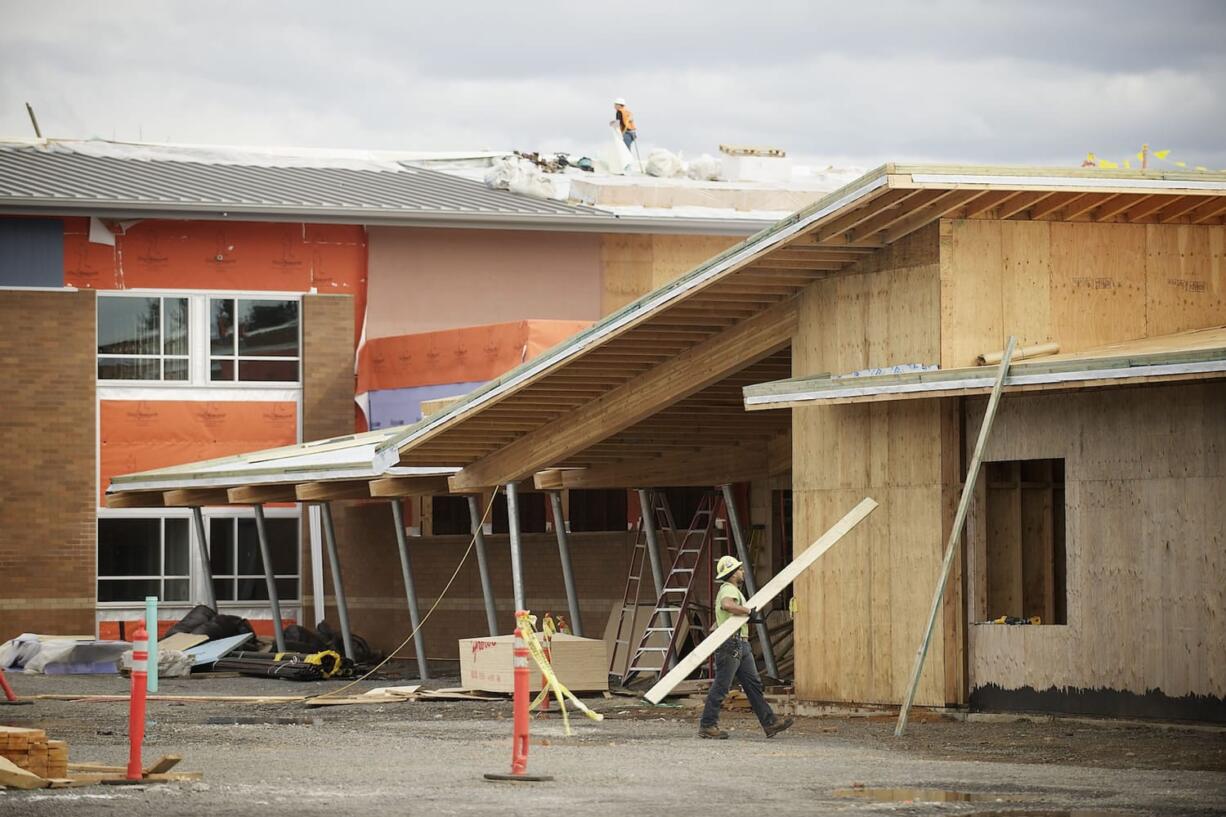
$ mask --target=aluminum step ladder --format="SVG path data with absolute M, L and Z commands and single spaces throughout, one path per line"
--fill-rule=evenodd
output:
M 722 540 L 726 545 L 727 535 L 716 528 L 716 519 L 723 513 L 723 499 L 715 493 L 708 493 L 701 501 L 689 528 L 680 542 L 659 598 L 623 678 L 623 682 L 640 673 L 662 674 L 677 662 L 683 642 L 681 636 L 696 628 L 704 635 L 712 629 L 711 606 L 702 604 L 702 597 L 710 594 L 712 568 L 711 555 Z
M 643 603 L 643 582 L 652 580 L 647 555 L 646 533 L 641 515 L 635 526 L 635 538 L 613 648 L 611 652 L 608 674 L 620 680 L 626 677 L 632 654 L 632 639 L 635 633 L 635 621 L 638 610 Z M 663 555 L 671 563 L 676 557 L 676 529 L 671 509 L 663 491 L 651 490 L 650 503 L 659 541 L 665 548 Z M 648 591 L 648 599 L 653 598 L 654 592 Z

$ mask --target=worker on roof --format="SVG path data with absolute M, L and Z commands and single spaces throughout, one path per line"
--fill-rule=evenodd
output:
M 619 129 L 627 149 L 631 149 L 637 138 L 637 133 L 632 112 L 626 106 L 624 98 L 617 98 L 614 102 L 615 120 L 612 124 L 616 124 Z
M 793 718 L 778 719 L 766 699 L 748 638 L 749 629 L 747 622 L 715 651 L 715 671 L 700 721 L 699 737 L 713 739 L 727 739 L 728 733 L 719 729 L 718 721 L 722 704 L 731 687 L 734 678 L 739 683 L 768 738 L 772 737 L 793 725 Z M 717 630 L 731 615 L 752 616 L 756 611 L 747 606 L 741 588 L 745 574 L 743 564 L 733 556 L 725 555 L 717 561 L 714 578 L 721 583 L 714 604 Z

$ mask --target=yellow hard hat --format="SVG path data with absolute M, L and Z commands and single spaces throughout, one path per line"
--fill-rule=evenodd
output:
M 730 555 L 724 555 L 718 561 L 716 567 L 716 574 L 715 578 L 718 580 L 723 580 L 742 566 L 742 562 Z

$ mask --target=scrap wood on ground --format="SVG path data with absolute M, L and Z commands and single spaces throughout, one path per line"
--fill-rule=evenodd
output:
M 77 787 L 126 780 L 126 767 L 92 763 L 71 763 L 68 759 L 69 748 L 66 741 L 49 739 L 44 730 L 24 727 L 0 726 L 0 787 L 24 790 Z M 165 755 L 142 771 L 141 781 L 152 783 L 189 781 L 203 779 L 200 772 L 171 772 L 182 759 L 176 755 Z

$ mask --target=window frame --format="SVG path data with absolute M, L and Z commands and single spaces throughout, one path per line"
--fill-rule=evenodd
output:
M 98 293 L 95 304 L 95 371 L 97 384 L 125 386 L 140 384 L 175 385 L 190 384 L 192 380 L 192 336 L 194 323 L 191 296 L 183 294 L 152 292 L 125 291 Z M 103 299 L 123 298 L 149 300 L 157 298 L 159 307 L 158 346 L 159 354 L 124 354 L 104 353 L 98 350 L 98 332 L 101 326 L 101 306 Z M 186 355 L 166 355 L 166 312 L 165 303 L 168 299 L 187 301 L 187 344 L 188 350 Z M 102 378 L 98 372 L 103 358 L 135 361 L 156 360 L 159 364 L 159 379 L 137 378 Z M 181 360 L 187 362 L 187 378 L 170 380 L 166 378 L 166 364 L 167 360 Z
M 102 582 L 133 581 L 158 581 L 158 594 L 159 604 L 178 605 L 189 604 L 193 596 L 193 578 L 192 533 L 190 521 L 178 516 L 145 513 L 137 515 L 100 515 L 96 517 L 95 576 L 95 602 L 98 607 L 127 607 L 143 604 L 146 598 L 101 602 L 99 590 Z M 153 520 L 159 522 L 159 575 L 142 575 L 130 574 L 101 576 L 99 568 L 100 561 L 97 552 L 101 545 L 101 536 L 98 528 L 105 522 L 115 520 Z M 166 521 L 182 519 L 187 526 L 187 561 L 188 573 L 184 575 L 166 573 Z M 167 579 L 176 581 L 187 580 L 187 599 L 165 599 L 165 587 Z
M 205 372 L 208 385 L 248 384 L 265 385 L 277 385 L 302 382 L 302 306 L 300 297 L 292 298 L 273 295 L 255 296 L 226 293 L 222 295 L 210 295 L 205 300 L 205 313 L 207 317 L 207 327 L 203 333 L 206 349 Z M 297 310 L 296 321 L 296 338 L 297 356 L 244 355 L 239 350 L 239 336 L 237 332 L 237 320 L 239 313 L 239 304 L 245 301 L 277 301 L 294 302 Z M 218 301 L 230 301 L 234 304 L 233 313 L 235 324 L 233 335 L 233 355 L 215 355 L 212 348 L 212 326 L 213 304 Z M 292 380 L 240 380 L 242 362 L 294 362 L 297 376 Z M 230 361 L 234 368 L 234 377 L 228 380 L 212 378 L 212 365 L 214 361 Z
M 250 513 L 230 512 L 220 509 L 212 514 L 206 514 L 204 519 L 211 573 L 213 547 L 212 534 L 214 521 L 230 521 L 234 533 L 230 543 L 234 550 L 232 556 L 235 569 L 231 574 L 211 574 L 215 586 L 218 580 L 229 580 L 232 584 L 233 598 L 223 599 L 218 595 L 217 602 L 218 606 L 248 607 L 269 604 L 269 599 L 238 599 L 238 582 L 242 580 L 258 580 L 262 585 L 265 581 L 264 573 L 254 574 L 238 573 L 238 522 L 245 519 L 255 525 L 254 517 Z M 294 550 L 297 571 L 292 574 L 274 574 L 274 581 L 293 579 L 297 585 L 297 592 L 292 598 L 279 596 L 278 603 L 300 605 L 302 598 L 302 577 L 303 557 L 301 544 L 302 540 L 302 519 L 296 508 L 265 508 L 265 518 L 270 520 L 290 518 L 295 521 Z M 203 586 L 204 578 L 201 574 L 200 582 Z
M 96 510 L 96 525 L 107 519 L 182 519 L 188 522 L 189 599 L 181 601 L 159 601 L 159 607 L 178 609 L 188 608 L 203 602 L 205 583 L 198 556 L 197 531 L 191 522 L 191 508 L 146 508 L 114 509 L 101 507 Z M 307 560 L 303 553 L 302 541 L 305 518 L 298 505 L 283 507 L 265 506 L 265 518 L 291 518 L 297 521 L 296 545 L 295 550 L 298 567 L 298 593 L 296 599 L 279 598 L 284 616 L 293 615 L 293 608 L 306 609 L 303 600 L 303 567 Z M 98 546 L 95 542 L 94 587 L 95 609 L 103 614 L 145 607 L 143 601 L 100 602 L 97 595 L 98 570 L 97 553 Z M 251 518 L 251 511 L 236 507 L 219 507 L 203 507 L 202 513 L 207 542 L 212 518 Z M 249 610 L 253 608 L 267 608 L 268 600 L 248 601 L 219 600 L 217 604 L 218 613 L 228 610 Z M 141 578 L 116 576 L 107 578 Z
M 184 380 L 112 379 L 97 378 L 97 387 L 102 398 L 121 389 L 164 390 L 168 395 L 178 391 L 205 389 L 218 392 L 235 391 L 301 390 L 303 382 L 303 351 L 304 341 L 303 296 L 308 293 L 277 291 L 168 289 L 135 288 L 118 291 L 98 291 L 97 298 L 137 297 L 142 298 L 186 298 L 188 302 L 188 378 Z M 297 364 L 297 379 L 284 381 L 210 380 L 211 352 L 211 303 L 213 299 L 294 301 L 298 303 L 297 357 L 244 358 L 251 360 L 295 360 Z M 118 357 L 97 353 L 97 326 L 95 326 L 95 374 L 99 357 Z M 135 359 L 149 359 L 155 356 L 131 356 Z M 236 356 L 230 359 L 238 361 L 236 345 Z M 180 360 L 182 356 L 169 356 Z M 97 322 L 97 306 L 94 317 Z

